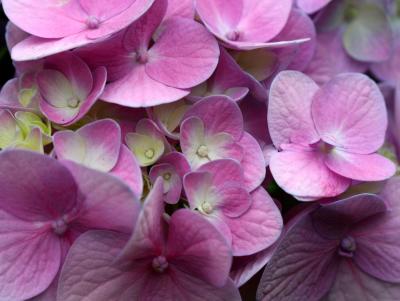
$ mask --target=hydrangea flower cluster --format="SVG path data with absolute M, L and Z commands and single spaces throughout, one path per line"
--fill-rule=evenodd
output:
M 6 39 L 16 73 L 0 90 L 0 300 L 67 301 L 151 300 L 158 301 L 237 301 L 241 300 L 278 301 L 328 301 L 400 300 L 400 2 L 389 0 L 44 0 L 2 0 L 2 6 L 8 19 Z

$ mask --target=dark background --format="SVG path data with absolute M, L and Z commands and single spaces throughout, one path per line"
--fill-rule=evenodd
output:
M 0 6 L 0 35 L 1 33 L 0 42 L 0 86 L 3 86 L 3 84 L 14 76 L 14 69 L 8 52 L 5 40 L 5 28 L 7 23 L 7 19 L 4 13 L 1 4 Z

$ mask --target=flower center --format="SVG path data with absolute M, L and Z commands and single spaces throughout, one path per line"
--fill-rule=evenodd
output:
M 67 104 L 69 108 L 77 108 L 79 106 L 80 102 L 80 100 L 76 97 L 72 97 L 67 100 Z
M 169 181 L 171 178 L 171 173 L 167 172 L 168 173 L 163 174 L 163 179 L 167 181 Z
M 211 214 L 213 211 L 213 207 L 209 202 L 205 201 L 201 204 L 201 208 L 200 208 L 203 213 L 207 214 Z
M 147 159 L 153 159 L 153 158 L 155 154 L 155 152 L 153 148 L 149 148 L 151 149 L 147 149 L 144 154 Z
M 52 226 L 54 233 L 60 236 L 62 236 L 68 229 L 68 225 L 65 219 L 64 218 L 60 218 L 52 223 Z
M 168 267 L 168 263 L 167 259 L 163 256 L 159 256 L 155 258 L 154 258 L 152 262 L 152 266 L 155 271 L 159 273 L 163 273 Z
M 136 61 L 137 62 L 141 64 L 146 64 L 148 62 L 149 58 L 147 51 L 139 51 L 135 53 L 135 57 Z
M 87 27 L 90 29 L 95 29 L 99 28 L 100 24 L 100 22 L 97 18 L 93 16 L 89 16 L 86 21 Z
M 349 236 L 343 238 L 340 244 L 339 253 L 339 255 L 346 257 L 352 257 L 354 252 L 356 251 L 356 242 L 353 237 Z
M 208 156 L 209 151 L 207 147 L 208 146 L 202 145 L 201 144 L 197 150 L 197 155 L 202 158 L 204 158 Z
M 231 31 L 226 34 L 226 38 L 231 41 L 235 41 L 239 40 L 240 36 L 240 32 L 239 32 L 235 30 L 234 30 L 232 31 Z

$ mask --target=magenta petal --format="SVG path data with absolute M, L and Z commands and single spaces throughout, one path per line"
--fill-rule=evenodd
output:
M 137 291 L 131 291 L 132 288 L 140 287 L 147 278 L 143 268 L 137 272 L 126 272 L 121 266 L 114 264 L 115 260 L 128 239 L 128 235 L 110 231 L 96 230 L 86 232 L 78 238 L 71 248 L 67 257 L 60 276 L 58 291 L 58 300 L 69 301 L 80 301 L 84 298 L 91 300 L 105 301 L 114 300 L 130 300 L 138 296 Z
M 260 252 L 247 256 L 234 257 L 234 258 L 230 274 L 230 276 L 237 287 L 244 285 L 248 281 L 263 268 L 272 257 L 274 253 L 276 244 Z
M 298 197 L 315 198 L 335 196 L 341 194 L 349 187 L 351 180 L 338 175 L 329 169 L 325 164 L 323 156 L 313 151 L 281 151 L 273 154 L 270 161 L 270 167 L 272 175 L 279 185 L 287 192 Z
M 241 256 L 250 255 L 261 251 L 272 245 L 278 238 L 282 231 L 283 223 L 281 215 L 279 210 L 272 199 L 263 188 L 259 188 L 252 193 L 252 205 L 244 214 L 236 218 L 223 218 L 232 232 L 232 251 L 235 256 Z
M 300 72 L 292 71 L 283 71 L 277 75 L 272 83 L 270 91 L 268 110 L 268 125 L 271 137 L 274 144 L 279 149 L 282 143 L 304 143 L 309 144 L 317 142 L 319 138 L 314 126 L 311 115 L 311 108 L 314 95 L 318 90 L 318 86 L 309 78 Z
M 361 181 L 378 181 L 385 180 L 394 175 L 396 171 L 396 167 L 392 161 L 378 154 L 360 155 L 362 154 L 353 154 L 338 150 L 333 150 L 327 157 L 325 163 L 331 170 L 344 177 Z
M 78 194 L 78 188 L 76 182 L 68 170 L 57 161 L 49 157 L 26 151 L 15 150 L 11 151 L 3 151 L 0 155 L 0 171 L 2 175 L 0 179 L 2 209 L 13 215 L 26 221 L 46 221 L 61 216 L 76 206 L 76 201 Z
M 205 164 L 200 167 L 197 171 L 202 172 L 206 172 L 212 175 L 212 182 L 214 186 L 218 187 L 230 182 L 234 182 L 239 183 L 239 186 L 243 181 L 243 170 L 238 162 L 234 160 L 228 159 L 223 159 L 219 160 L 216 160 Z
M 251 205 L 252 201 L 250 195 L 246 189 L 242 187 L 235 185 L 231 185 L 228 183 L 219 188 L 218 186 L 217 192 L 221 200 L 218 206 L 219 208 L 225 216 L 233 218 L 237 218 L 247 212 Z
M 189 19 L 179 18 L 174 18 L 163 23 L 161 27 L 160 35 L 155 44 L 148 52 L 149 57 L 149 61 L 146 65 L 146 72 L 151 78 L 168 86 L 184 89 L 190 88 L 203 82 L 209 78 L 217 66 L 219 54 L 219 48 L 217 42 L 207 30 L 196 22 Z
M 290 300 L 294 299 L 305 300 L 320 300 L 330 289 L 335 279 L 337 267 L 336 252 L 336 248 L 339 242 L 336 240 L 330 240 L 320 237 L 314 230 L 310 218 L 306 215 L 298 221 L 288 232 L 278 247 L 273 257 L 267 265 L 261 280 L 257 293 L 257 299 L 265 301 L 270 300 Z
M 61 257 L 60 244 L 59 238 L 49 231 L 44 231 L 33 222 L 27 221 L 23 218 L 19 218 L 0 210 L 0 216 L 1 220 L 0 225 L 0 282 L 3 284 L 0 289 L 0 299 L 7 300 L 25 300 L 35 296 L 44 291 L 51 283 L 56 276 L 60 266 Z
M 104 229 L 127 233 L 131 232 L 137 219 L 140 209 L 140 204 L 137 197 L 133 194 L 130 188 L 118 179 L 107 174 L 90 169 L 69 161 L 63 161 L 63 163 L 70 171 L 79 185 L 80 190 L 85 196 L 84 205 L 75 221 L 73 222 L 88 228 L 97 229 Z
M 164 198 L 165 202 L 170 204 L 174 204 L 178 203 L 181 195 L 182 189 L 182 179 L 175 169 L 171 164 L 165 163 L 159 163 L 161 164 L 154 165 L 149 172 L 149 176 L 152 182 L 155 183 L 156 179 L 160 177 L 162 178 L 164 187 L 163 192 L 164 190 Z
M 192 0 L 168 0 L 168 6 L 167 11 L 164 17 L 164 21 L 170 18 L 181 17 L 183 18 L 194 19 L 195 13 L 194 4 Z
M 338 275 L 331 290 L 324 300 L 329 301 L 342 301 L 365 300 L 388 300 L 386 301 L 396 300 L 400 294 L 400 285 L 382 281 L 361 271 L 355 264 L 350 261 L 343 260 L 340 264 L 338 270 Z
M 223 287 L 227 282 L 232 259 L 231 251 L 225 240 L 216 228 L 200 215 L 187 209 L 183 209 L 176 212 L 172 215 L 169 225 L 167 252 L 167 257 L 170 262 L 184 272 L 217 287 Z
M 243 118 L 238 105 L 227 97 L 223 96 L 210 96 L 198 102 L 189 109 L 182 120 L 192 117 L 197 117 L 201 119 L 205 126 L 206 132 L 211 134 L 226 133 L 230 134 L 236 140 L 240 139 L 243 133 Z
M 376 277 L 381 280 L 385 281 L 398 283 L 400 279 L 400 244 L 398 238 L 398 233 L 399 221 L 398 217 L 400 210 L 398 199 L 400 188 L 400 177 L 394 177 L 387 182 L 382 191 L 381 195 L 385 200 L 389 210 L 384 214 L 382 214 L 358 224 L 350 233 L 355 238 L 357 245 L 357 251 L 354 257 L 356 264 L 365 272 L 372 276 Z
M 312 108 L 312 115 L 317 130 L 319 134 L 324 141 L 345 151 L 362 154 L 368 154 L 374 152 L 383 144 L 388 123 L 387 114 L 383 97 L 376 83 L 363 74 L 348 73 L 346 74 L 338 75 L 319 90 L 314 97 Z
M 132 260 L 146 258 L 151 258 L 155 256 L 159 256 L 164 251 L 166 239 L 165 234 L 165 226 L 163 218 L 164 207 L 163 196 L 163 183 L 161 179 L 158 179 L 149 194 L 145 200 L 143 209 L 140 213 L 135 229 L 130 239 L 124 248 L 121 256 L 122 260 Z

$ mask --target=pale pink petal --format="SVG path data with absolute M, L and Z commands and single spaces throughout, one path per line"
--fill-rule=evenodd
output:
M 309 144 L 317 142 L 319 138 L 314 126 L 311 115 L 312 98 L 319 89 L 312 79 L 299 72 L 293 71 L 283 71 L 276 77 L 272 83 L 269 96 L 268 115 L 268 125 L 270 134 L 275 146 L 279 149 L 282 143 L 304 143 Z
M 388 60 L 392 54 L 393 48 L 393 38 L 390 21 L 384 10 L 378 6 L 373 4 L 362 4 L 357 7 L 357 13 L 355 17 L 347 26 L 343 36 L 343 45 L 350 56 L 357 60 L 365 62 L 378 62 Z
M 240 139 L 243 133 L 243 117 L 239 108 L 238 105 L 227 97 L 223 96 L 210 96 L 198 102 L 189 109 L 185 114 L 184 119 L 191 117 L 198 117 L 203 121 L 206 132 L 211 134 L 226 133 L 231 135 L 236 140 Z
M 1 209 L 5 210 L 16 217 L 26 221 L 46 221 L 57 218 L 70 211 L 77 205 L 78 189 L 76 182 L 69 171 L 56 160 L 30 151 L 15 150 L 11 151 L 3 151 L 0 155 L 0 172 L 2 176 L 0 177 L 1 197 Z
M 184 176 L 183 183 L 186 196 L 189 204 L 192 209 L 200 209 L 204 201 L 211 205 L 215 205 L 216 200 L 210 196 L 212 188 L 212 174 L 207 172 L 203 172 L 195 171 L 196 172 L 191 172 Z
M 171 164 L 167 163 L 159 163 L 161 164 L 154 165 L 151 169 L 149 173 L 149 177 L 154 184 L 158 177 L 161 177 L 163 180 L 164 190 L 163 188 L 165 202 L 171 204 L 176 204 L 179 200 L 181 195 L 182 187 L 182 179 L 175 169 Z
M 120 128 L 116 122 L 110 119 L 103 119 L 86 125 L 74 133 L 70 131 L 65 131 L 57 132 L 54 136 L 54 140 L 55 150 L 58 158 L 66 160 L 71 160 L 97 170 L 108 172 L 116 165 L 119 156 L 121 141 L 121 137 Z
M 351 72 L 365 72 L 368 67 L 367 64 L 356 61 L 349 56 L 343 47 L 342 38 L 342 30 L 333 30 L 335 31 L 321 32 L 317 34 L 317 45 L 315 54 L 308 67 L 304 72 L 320 85 L 324 84 L 340 73 Z
M 218 0 L 197 0 L 195 3 L 197 12 L 204 23 L 211 32 L 226 43 L 234 47 L 241 47 L 240 42 L 245 43 L 256 43 L 267 42 L 277 35 L 283 28 L 288 18 L 292 4 L 291 0 L 277 2 L 268 0 L 257 1 L 253 0 L 247 0 L 241 1 L 232 5 L 226 1 Z
M 371 154 L 367 155 L 357 154 L 353 154 L 338 150 L 334 150 L 328 155 L 327 155 L 325 163 L 334 172 L 344 177 L 360 181 L 380 181 L 385 180 L 393 176 L 396 171 L 396 167 L 392 161 L 378 154 Z
M 297 0 L 297 6 L 303 10 L 308 14 L 312 14 L 323 8 L 325 6 L 330 2 L 333 0 Z
M 270 162 L 270 166 L 271 172 L 278 185 L 288 193 L 299 197 L 314 198 L 327 197 L 339 195 L 349 187 L 351 180 L 343 177 L 333 172 L 326 166 L 322 155 L 313 151 L 282 151 L 272 155 Z
M 263 188 L 259 188 L 251 194 L 252 200 L 252 204 L 248 211 L 236 218 L 223 218 L 232 232 L 232 247 L 233 255 L 240 256 L 250 255 L 261 251 L 269 247 L 277 240 L 281 233 L 283 225 L 281 214 L 279 210 L 272 199 Z
M 362 154 L 368 154 L 374 152 L 383 144 L 388 123 L 387 114 L 383 97 L 376 83 L 363 74 L 348 73 L 337 76 L 321 88 L 316 94 L 313 101 L 312 110 L 312 116 L 317 130 L 323 141 L 337 147 L 342 150 Z
M 249 193 L 245 188 L 232 184 L 227 183 L 221 187 L 217 187 L 217 193 L 221 199 L 218 202 L 218 207 L 225 216 L 232 218 L 236 218 L 242 215 L 248 211 L 252 204 L 252 200 Z
M 190 88 L 203 82 L 209 78 L 214 71 L 218 63 L 219 51 L 218 43 L 212 35 L 202 26 L 196 22 L 189 19 L 179 18 L 174 18 L 163 23 L 160 30 L 160 35 L 155 44 L 148 52 L 149 57 L 149 61 L 146 65 L 146 73 L 153 79 L 168 86 L 184 89 Z
M 244 175 L 244 179 L 246 187 L 248 191 L 252 191 L 262 184 L 265 178 L 266 172 L 264 156 L 260 146 L 256 140 L 249 134 L 246 131 L 240 140 L 239 144 L 242 148 L 244 152 L 243 157 L 240 163 L 243 169 Z
M 140 166 L 138 162 L 132 153 L 125 145 L 121 145 L 121 148 L 119 153 L 119 157 L 117 161 L 115 166 L 111 169 L 110 173 L 114 175 L 124 181 L 132 190 L 135 195 L 138 199 L 142 196 L 143 188 L 143 181 L 142 172 Z
M 72 223 L 80 225 L 84 227 L 95 229 L 104 229 L 127 233 L 131 233 L 137 219 L 141 207 L 138 198 L 134 195 L 129 187 L 117 178 L 101 172 L 93 170 L 69 161 L 62 162 L 72 174 L 75 180 L 79 185 L 80 192 L 85 196 L 83 203 L 83 208 L 79 211 L 79 215 Z
M 323 300 L 328 301 L 353 301 L 357 300 L 370 301 L 392 301 L 397 299 L 400 294 L 400 285 L 382 281 L 361 271 L 356 265 L 349 260 L 343 260 L 340 264 L 338 270 L 338 275 L 331 290 Z
M 187 209 L 182 209 L 174 213 L 171 218 L 169 225 L 168 239 L 166 256 L 170 263 L 174 265 L 184 272 L 217 287 L 221 287 L 225 285 L 229 276 L 229 272 L 232 260 L 231 250 L 220 233 L 206 220 L 198 214 Z
M 311 221 L 307 215 L 298 220 L 285 236 L 278 247 L 272 259 L 268 262 L 257 291 L 257 300 L 290 300 L 295 299 L 301 301 L 318 301 L 329 291 L 335 279 L 337 267 L 336 251 L 339 241 L 335 240 L 328 240 L 321 237 L 314 231 Z

